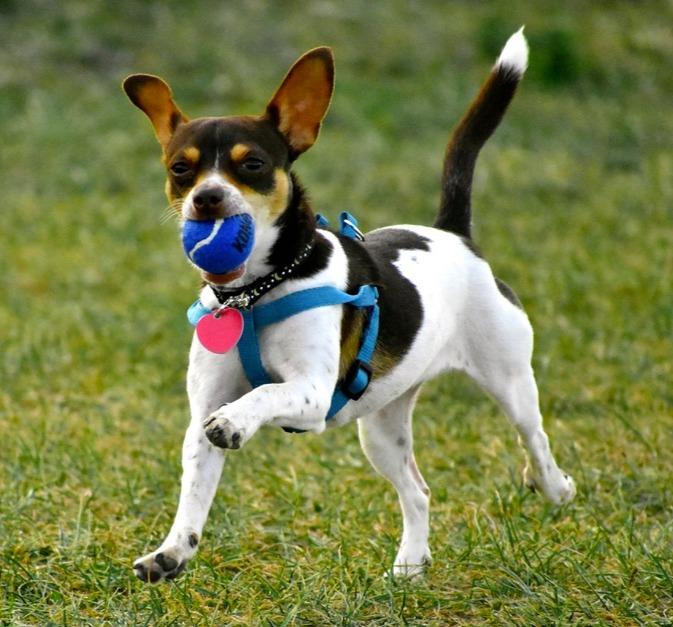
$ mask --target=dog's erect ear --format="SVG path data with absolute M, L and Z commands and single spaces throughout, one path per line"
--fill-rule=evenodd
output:
M 174 102 L 170 87 L 160 78 L 156 76 L 143 74 L 135 74 L 126 78 L 123 83 L 123 88 L 130 100 L 148 116 L 153 125 L 157 139 L 161 145 L 165 149 L 176 129 L 180 124 L 188 121 Z
M 273 97 L 267 106 L 266 115 L 277 127 L 285 137 L 291 148 L 294 158 L 311 147 L 317 138 L 322 120 L 329 106 L 334 84 L 334 62 L 331 48 L 320 47 L 307 52 L 294 63 Z

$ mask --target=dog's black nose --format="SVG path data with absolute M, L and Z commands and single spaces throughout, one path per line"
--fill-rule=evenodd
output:
M 206 185 L 201 187 L 194 193 L 192 202 L 196 211 L 211 215 L 220 213 L 223 208 L 225 195 L 223 188 L 219 186 Z

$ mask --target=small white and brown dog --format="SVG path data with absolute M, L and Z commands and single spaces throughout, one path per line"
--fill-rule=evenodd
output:
M 508 40 L 490 75 L 452 135 L 444 159 L 441 204 L 434 226 L 399 225 L 374 230 L 362 240 L 318 226 L 305 194 L 291 168 L 296 158 L 314 144 L 333 92 L 333 60 L 330 48 L 313 49 L 296 61 L 261 116 L 218 117 L 190 120 L 177 108 L 167 83 L 152 75 L 132 75 L 123 83 L 127 95 L 150 119 L 162 148 L 168 175 L 166 188 L 170 201 L 180 208 L 181 220 L 219 219 L 244 212 L 253 217 L 256 235 L 253 251 L 242 266 L 223 276 L 202 272 L 201 306 L 217 311 L 223 301 L 249 311 L 298 292 L 325 287 L 355 295 L 363 285 L 378 288 L 377 332 L 372 339 L 372 309 L 330 302 L 301 311 L 257 330 L 258 360 L 269 380 L 253 386 L 243 366 L 240 347 L 223 354 L 209 352 L 195 336 L 191 349 L 187 379 L 191 418 L 183 444 L 181 493 L 174 524 L 160 548 L 136 561 L 134 568 L 139 579 L 152 582 L 176 577 L 196 551 L 224 464 L 225 450 L 241 448 L 264 424 L 315 432 L 357 420 L 362 448 L 375 469 L 397 488 L 403 515 L 403 533 L 393 572 L 416 576 L 430 560 L 428 514 L 429 490 L 415 463 L 412 447 L 412 412 L 421 385 L 432 377 L 455 369 L 466 373 L 497 400 L 514 425 L 527 454 L 524 482 L 558 505 L 570 501 L 576 492 L 572 479 L 559 468 L 550 450 L 538 404 L 538 393 L 531 364 L 534 332 L 513 291 L 495 276 L 470 239 L 470 195 L 474 166 L 479 150 L 498 125 L 527 66 L 528 48 L 521 29 Z M 336 390 L 346 395 L 338 411 L 327 420 Z M 362 343 L 376 341 L 370 360 L 361 359 Z M 348 385 L 365 375 L 357 394 L 349 394 Z

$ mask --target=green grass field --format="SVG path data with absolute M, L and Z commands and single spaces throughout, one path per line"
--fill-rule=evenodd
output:
M 0 227 L 0 548 L 0 624 L 11 625 L 673 625 L 673 118 L 672 111 L 673 5 L 669 2 L 358 2 L 354 0 L 303 2 L 117 2 L 10 0 L 0 3 L 0 168 L 4 182 Z M 260 112 L 289 65 L 304 50 L 323 43 L 335 47 L 338 88 L 319 143 L 296 166 L 318 210 L 331 216 L 352 209 L 367 229 L 397 222 L 431 223 L 436 209 L 443 144 L 510 33 L 524 22 L 531 47 L 531 67 L 511 110 L 478 161 L 474 200 L 476 238 L 497 273 L 517 290 L 536 328 L 535 365 L 548 432 L 560 463 L 579 484 L 574 504 L 556 509 L 521 487 L 522 458 L 512 430 L 497 407 L 466 379 L 448 376 L 426 386 L 415 416 L 418 462 L 432 490 L 431 541 L 434 563 L 424 581 L 412 584 L 387 578 L 402 524 L 394 490 L 372 471 L 358 447 L 355 426 L 297 438 L 267 429 L 229 459 L 196 561 L 177 582 L 150 587 L 132 577 L 132 560 L 157 546 L 170 525 L 178 493 L 180 444 L 188 419 L 184 380 L 190 331 L 184 316 L 199 282 L 183 259 L 174 222 L 161 221 L 166 203 L 158 148 L 146 119 L 125 100 L 119 81 L 134 70 L 160 74 L 172 83 L 182 109 L 192 116 Z

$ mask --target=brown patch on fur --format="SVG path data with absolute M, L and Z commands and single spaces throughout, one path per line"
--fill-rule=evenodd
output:
M 346 308 L 342 317 L 341 334 L 340 360 L 339 367 L 339 379 L 343 378 L 355 359 L 360 346 L 363 326 L 363 319 L 364 313 L 360 310 L 355 310 L 351 308 Z
M 167 197 L 171 202 L 176 200 L 181 197 L 175 192 L 170 180 L 166 179 L 164 190 Z
M 277 168 L 274 172 L 275 185 L 270 197 L 270 212 L 272 217 L 275 218 L 282 214 L 287 207 L 290 187 L 289 176 L 282 168 Z
M 183 158 L 188 161 L 192 164 L 198 164 L 200 157 L 200 150 L 195 146 L 190 146 L 190 147 L 183 149 Z
M 223 177 L 226 182 L 237 188 L 242 195 L 248 200 L 253 200 L 256 198 L 264 198 L 265 196 L 261 194 L 249 186 L 241 182 L 235 178 L 223 172 L 218 173 Z
M 237 143 L 231 148 L 230 153 L 230 157 L 232 161 L 237 162 L 241 161 L 251 152 L 251 148 L 245 144 L 241 143 Z
M 265 194 L 255 190 L 249 186 L 234 178 L 225 174 L 222 175 L 226 181 L 237 188 L 243 196 L 250 204 L 252 208 L 258 210 L 264 207 L 268 210 L 268 217 L 273 220 L 282 214 L 287 207 L 290 189 L 290 180 L 288 174 L 281 168 L 276 168 L 274 172 L 274 178 L 275 184 L 270 193 Z
M 339 372 L 339 379 L 343 378 L 356 358 L 361 344 L 365 311 L 346 307 L 342 321 Z M 382 350 L 379 342 L 377 348 L 370 364 L 373 371 L 373 376 L 382 376 L 394 368 L 398 362 L 394 356 Z
M 379 347 L 376 351 L 373 357 L 372 362 L 373 375 L 379 377 L 387 373 L 397 366 L 399 362 L 394 356 L 384 351 Z

